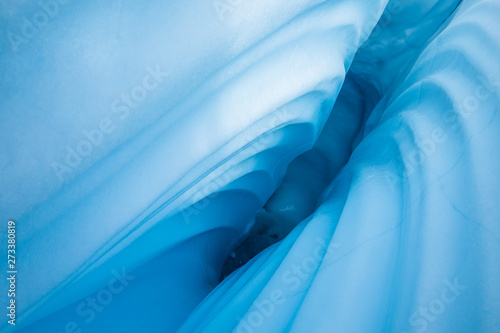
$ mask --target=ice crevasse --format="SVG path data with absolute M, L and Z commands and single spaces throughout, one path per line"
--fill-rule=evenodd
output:
M 17 265 L 16 326 L 0 321 L 1 332 L 60 332 L 65 330 L 103 332 L 500 332 L 500 120 L 497 114 L 500 95 L 500 3 L 492 0 L 360 1 L 154 1 L 148 4 L 131 1 L 48 2 L 52 7 L 36 3 L 1 4 L 0 101 L 0 218 L 16 222 Z M 23 33 L 41 11 L 51 11 L 50 20 L 28 38 Z M 235 261 L 254 258 L 231 273 L 230 253 Z M 6 227 L 0 250 L 7 258 Z M 9 290 L 9 280 L 1 279 L 0 290 Z M 222 270 L 231 274 L 218 283 Z M 0 302 L 7 304 L 7 293 L 1 293 Z

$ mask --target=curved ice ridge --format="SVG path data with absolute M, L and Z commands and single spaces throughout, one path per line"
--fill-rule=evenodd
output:
M 292 332 L 471 332 L 495 332 L 500 329 L 498 276 L 500 248 L 498 193 L 500 178 L 494 166 L 498 164 L 499 119 L 498 114 L 500 68 L 495 64 L 500 44 L 498 26 L 499 4 L 493 1 L 463 1 L 457 10 L 412 62 L 409 72 L 380 100 L 366 122 L 363 138 L 326 192 L 320 206 L 281 242 L 269 248 L 218 286 L 193 313 L 180 332 L 216 331 L 259 332 L 283 331 Z
M 108 332 L 176 331 L 185 332 L 313 332 L 494 331 L 500 329 L 498 280 L 500 255 L 498 145 L 500 123 L 496 113 L 500 95 L 499 41 L 500 7 L 496 2 L 483 0 L 451 1 L 311 1 L 305 0 L 240 3 L 229 11 L 195 0 L 187 4 L 154 2 L 148 7 L 128 0 L 118 5 L 100 1 L 62 5 L 58 16 L 17 52 L 3 50 L 0 59 L 1 80 L 0 149 L 0 218 L 18 221 L 19 264 L 18 329 L 27 332 L 61 331 L 73 320 L 83 331 Z M 219 274 L 226 258 L 263 218 L 271 221 L 280 239 L 218 285 Z M 89 312 L 88 299 L 112 287 L 112 282 L 123 281 L 124 287 L 102 311 Z M 19 16 L 35 10 L 26 3 L 0 21 L 0 26 L 9 27 Z M 143 90 L 147 94 L 130 104 L 125 98 Z M 83 142 L 91 142 L 91 153 L 82 154 Z M 0 329 L 12 329 L 1 321 Z
M 114 5 L 105 3 L 79 4 L 20 52 L 3 56 L 1 65 L 6 73 L 4 83 L 13 87 L 3 97 L 2 135 L 8 145 L 3 154 L 11 161 L 5 165 L 2 180 L 6 184 L 2 212 L 5 218 L 15 218 L 26 228 L 19 228 L 19 271 L 26 272 L 18 288 L 24 290 L 18 297 L 19 326 L 25 326 L 45 317 L 28 331 L 62 327 L 84 298 L 107 283 L 116 271 L 134 272 L 135 282 L 121 295 L 127 305 L 145 297 L 154 308 L 143 307 L 130 320 L 110 321 L 108 317 L 86 318 L 99 330 L 152 330 L 158 327 L 174 329 L 218 282 L 218 272 L 227 254 L 251 228 L 252 216 L 268 199 L 292 159 L 311 147 L 330 111 L 356 49 L 367 35 L 361 35 L 364 21 L 375 23 L 382 10 L 381 5 L 365 7 L 361 1 L 351 4 L 298 2 L 268 4 L 230 24 L 236 30 L 229 34 L 211 11 L 198 13 L 196 23 L 187 23 L 176 15 L 185 10 L 158 2 L 144 13 L 132 2 L 124 3 L 122 19 L 129 25 L 137 24 L 138 31 L 155 31 L 150 39 L 123 31 L 123 22 L 108 22 L 105 31 L 93 25 L 106 19 L 113 20 Z M 189 49 L 174 54 L 160 43 L 175 45 L 179 38 L 171 31 L 197 32 L 204 26 L 212 27 L 192 40 L 201 49 L 193 55 Z M 140 82 L 144 88 L 156 79 L 157 87 L 139 107 L 129 103 L 123 90 L 133 97 L 136 90 L 116 79 Z M 274 13 L 273 20 L 247 35 L 248 22 L 264 12 Z M 148 123 L 128 114 L 138 110 L 150 112 L 140 119 L 154 119 Z M 189 68 L 176 68 L 180 56 L 187 56 Z M 37 75 L 24 86 L 19 83 L 36 68 Z M 131 65 L 125 76 L 114 61 Z M 26 123 L 26 119 L 43 113 L 44 119 Z M 95 143 L 95 154 L 87 153 L 88 145 L 81 142 Z M 115 301 L 107 310 L 120 312 L 121 306 Z M 109 141 L 99 137 L 97 130 L 110 135 Z M 54 61 L 27 61 L 38 56 Z M 55 60 L 64 54 L 68 60 L 58 64 Z M 146 325 L 141 318 L 147 315 L 151 318 Z M 72 119 L 63 114 L 70 107 Z M 201 207 L 198 200 L 211 199 Z M 213 61 L 206 61 L 207 54 L 213 54 Z M 189 76 L 188 83 L 178 77 Z M 149 20 L 140 24 L 146 13 Z M 180 94 L 184 99 L 174 103 Z

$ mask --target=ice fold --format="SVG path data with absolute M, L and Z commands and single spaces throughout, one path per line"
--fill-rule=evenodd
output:
M 255 332 L 281 331 L 300 332 L 394 332 L 497 331 L 500 326 L 497 306 L 499 297 L 497 284 L 499 254 L 498 201 L 499 176 L 492 166 L 498 163 L 497 150 L 499 118 L 497 114 L 499 97 L 498 84 L 499 66 L 493 64 L 499 43 L 495 18 L 500 10 L 497 4 L 490 1 L 463 1 L 457 9 L 450 3 L 450 18 L 444 17 L 442 29 L 430 40 L 422 51 L 410 52 L 409 71 L 392 86 L 370 115 L 362 139 L 353 151 L 349 161 L 328 188 L 320 206 L 287 237 L 228 278 L 207 297 L 182 327 L 181 332 L 214 331 Z
M 500 328 L 498 286 L 500 245 L 498 194 L 499 90 L 499 4 L 488 0 L 442 1 L 295 1 L 241 2 L 222 13 L 210 3 L 199 1 L 142 4 L 124 0 L 120 5 L 99 1 L 61 5 L 59 15 L 17 52 L 3 47 L 0 59 L 0 143 L 0 218 L 18 221 L 19 262 L 18 329 L 24 332 L 61 331 L 71 321 L 84 331 L 107 332 L 177 331 L 184 332 L 364 332 L 469 331 L 492 332 Z M 282 237 L 218 285 L 219 274 L 226 258 L 251 232 L 262 207 Z M 88 299 L 106 291 L 118 275 L 131 277 L 108 305 L 90 317 Z M 0 27 L 10 30 L 20 17 L 39 9 L 33 4 L 18 4 L 1 16 Z M 54 165 L 64 163 L 85 141 L 93 143 L 92 151 L 62 175 Z M 134 107 L 123 98 L 139 88 L 148 92 Z M 2 321 L 0 328 L 15 331 Z M 104 132 L 98 141 L 96 129 Z

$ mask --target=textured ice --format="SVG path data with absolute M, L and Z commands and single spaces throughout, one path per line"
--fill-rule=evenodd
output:
M 0 4 L 0 219 L 17 221 L 17 315 L 15 327 L 1 320 L 0 331 L 44 332 L 325 332 L 500 332 L 500 118 L 497 113 L 500 100 L 500 3 L 493 0 L 390 0 L 187 1 L 47 2 Z M 0 304 L 7 304 L 8 280 L 1 278 Z M 6 226 L 0 251 L 7 258 Z M 219 283 L 221 271 L 229 273 L 240 264 L 245 264 Z M 42 12 L 48 18 L 43 26 L 38 20 Z

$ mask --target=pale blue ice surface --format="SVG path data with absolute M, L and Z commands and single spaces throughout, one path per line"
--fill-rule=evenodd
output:
M 497 113 L 500 96 L 500 4 L 495 0 L 391 1 L 372 0 L 204 1 L 66 1 L 0 3 L 0 217 L 5 223 L 0 251 L 7 258 L 7 220 L 16 220 L 16 326 L 9 325 L 6 309 L 0 324 L 1 332 L 424 332 L 500 332 L 500 119 Z M 0 304 L 8 304 L 8 280 L 0 279 Z M 228 273 L 259 251 L 258 255 L 219 283 L 224 262 Z

